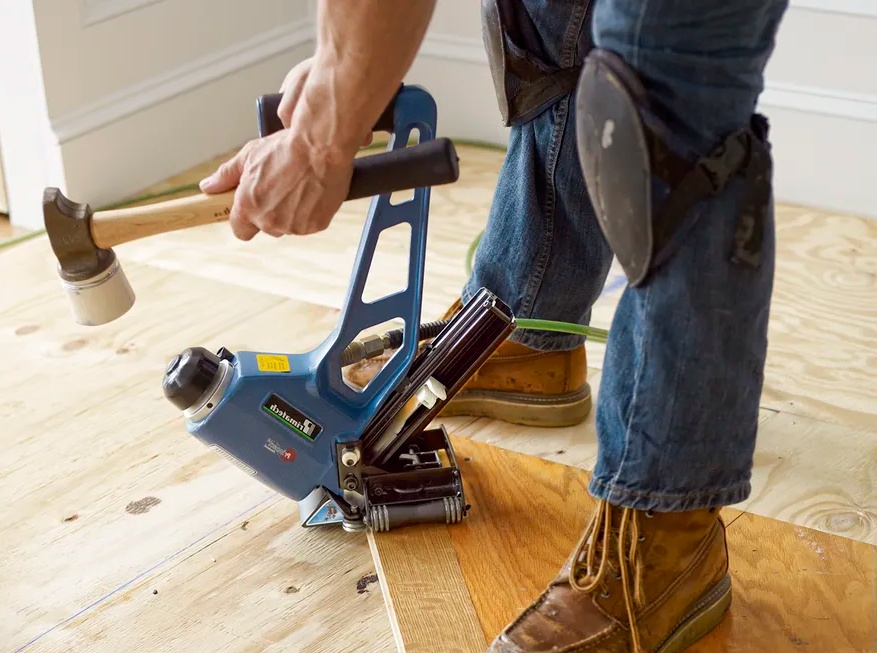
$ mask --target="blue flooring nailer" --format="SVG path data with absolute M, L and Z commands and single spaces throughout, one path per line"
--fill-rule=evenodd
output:
M 163 382 L 165 396 L 184 414 L 189 432 L 252 477 L 298 503 L 303 526 L 342 524 L 344 529 L 384 531 L 404 525 L 430 522 L 457 523 L 468 513 L 459 468 L 444 426 L 431 426 L 435 416 L 516 326 L 510 308 L 484 288 L 456 316 L 425 331 L 420 323 L 431 185 L 457 179 L 457 155 L 450 140 L 436 138 L 436 105 L 428 91 L 416 86 L 402 86 L 374 129 L 392 134 L 385 154 L 357 158 L 358 172 L 365 178 L 370 169 L 371 187 L 359 190 L 359 196 L 373 196 L 359 246 L 345 303 L 337 326 L 319 346 L 303 355 L 271 351 L 209 351 L 202 347 L 187 348 L 169 363 Z M 411 225 L 407 288 L 368 304 L 361 299 L 380 233 L 399 224 Z M 393 348 L 395 353 L 365 389 L 354 389 L 344 381 L 342 367 Z M 278 94 L 259 98 L 260 135 L 267 135 L 282 127 L 276 117 Z M 402 320 L 405 328 L 360 339 L 358 334 L 391 320 Z M 391 191 L 412 188 L 416 182 L 413 199 L 391 205 Z M 419 144 L 408 145 L 414 129 L 419 131 Z

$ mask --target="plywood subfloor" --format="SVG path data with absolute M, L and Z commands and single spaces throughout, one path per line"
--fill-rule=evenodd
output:
M 563 565 L 576 543 L 593 504 L 586 490 L 588 475 L 581 470 L 459 438 L 454 445 L 461 462 L 467 500 L 474 508 L 464 523 L 450 527 L 439 525 L 408 532 L 402 530 L 369 536 L 377 560 L 400 653 L 478 653 L 537 596 Z M 731 612 L 712 633 L 688 650 L 692 653 L 715 653 L 727 651 L 785 653 L 808 651 L 840 653 L 871 653 L 877 649 L 875 625 L 877 548 L 866 544 L 730 509 L 725 511 L 734 591 Z
M 22 283 L 6 284 L 0 294 L 0 347 L 6 356 L 0 395 L 0 501 L 4 518 L 0 526 L 0 650 L 91 652 L 194 650 L 233 652 L 272 650 L 321 652 L 392 651 L 392 637 L 365 536 L 333 532 L 300 529 L 295 504 L 280 498 L 215 455 L 186 433 L 180 414 L 162 397 L 161 382 L 167 360 L 187 346 L 302 350 L 316 345 L 334 325 L 334 310 L 125 261 L 126 272 L 139 297 L 130 314 L 99 329 L 73 325 L 44 239 L 37 239 L 0 253 L 0 268 L 14 272 Z M 336 636 L 341 612 L 350 631 L 342 640 Z
M 302 350 L 322 339 L 337 319 L 368 202 L 361 201 L 347 204 L 327 232 L 307 238 L 235 240 L 223 224 L 155 237 L 116 248 L 139 297 L 130 315 L 97 331 L 73 325 L 61 296 L 50 250 L 43 237 L 0 251 L 0 276 L 17 280 L 0 288 L 0 341 L 5 357 L 0 373 L 0 500 L 7 518 L 0 526 L 0 649 L 14 651 L 190 650 L 203 641 L 209 651 L 321 651 L 338 631 L 338 609 L 359 625 L 360 639 L 343 641 L 351 653 L 394 650 L 393 635 L 365 537 L 303 534 L 290 503 L 282 501 L 208 453 L 184 431 L 178 415 L 162 397 L 160 383 L 167 359 L 185 346 Z M 778 212 L 779 256 L 769 358 L 751 499 L 737 508 L 862 542 L 877 542 L 877 341 L 874 298 L 877 294 L 877 222 L 781 206 Z M 433 189 L 423 317 L 444 311 L 465 278 L 464 261 L 468 245 L 483 227 L 503 153 L 460 145 L 461 179 L 456 185 Z M 587 470 L 594 464 L 596 439 L 593 416 L 578 428 L 535 429 L 464 417 L 445 421 L 458 438 L 487 443 Z M 608 327 L 624 279 L 615 267 L 595 311 L 594 325 Z M 379 286 L 406 256 L 393 240 L 381 243 Z M 599 393 L 603 346 L 588 345 L 593 392 Z M 224 156 L 166 183 L 163 189 L 196 182 Z

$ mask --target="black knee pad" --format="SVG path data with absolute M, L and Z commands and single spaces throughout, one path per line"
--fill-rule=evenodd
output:
M 543 49 L 542 36 L 530 17 L 527 6 L 519 0 L 481 0 L 482 35 L 498 105 L 505 126 L 516 126 L 529 121 L 575 89 L 581 69 L 580 64 L 563 69 L 551 62 Z M 590 24 L 592 10 L 589 4 L 585 14 L 585 30 Z
M 605 50 L 593 49 L 586 58 L 576 91 L 576 136 L 580 164 L 601 229 L 632 286 L 643 285 L 651 270 L 670 255 L 671 242 L 681 229 L 690 226 L 691 208 L 700 201 L 721 193 L 732 178 L 739 177 L 747 181 L 747 199 L 738 221 L 737 233 L 729 255 L 732 261 L 757 267 L 760 263 L 761 238 L 772 191 L 772 162 L 768 140 L 768 123 L 762 115 L 754 114 L 746 127 L 731 134 L 704 158 L 687 156 L 672 148 L 662 136 L 671 132 L 649 109 L 648 94 L 634 70 L 617 55 Z

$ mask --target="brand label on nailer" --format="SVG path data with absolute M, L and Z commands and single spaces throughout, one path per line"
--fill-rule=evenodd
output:
M 277 395 L 273 393 L 262 406 L 263 410 L 302 437 L 309 441 L 313 442 L 322 430 L 321 426 L 317 424 Z

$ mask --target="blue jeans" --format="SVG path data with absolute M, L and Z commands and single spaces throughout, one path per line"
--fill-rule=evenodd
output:
M 729 253 L 743 195 L 742 182 L 733 182 L 722 193 L 695 206 L 700 218 L 684 235 L 677 250 L 639 288 L 625 288 L 612 321 L 596 409 L 598 456 L 589 490 L 597 498 L 639 510 L 676 511 L 733 504 L 748 498 L 767 343 L 767 329 L 774 270 L 774 226 L 772 205 L 767 220 L 759 269 L 731 264 Z M 585 19 L 587 0 L 523 1 L 539 32 L 545 52 L 555 66 L 569 67 L 582 62 L 591 45 L 617 52 L 639 74 L 659 112 L 682 142 L 704 156 L 731 132 L 748 124 L 763 86 L 763 72 L 788 0 L 594 0 L 592 22 Z M 576 156 L 574 93 L 561 98 L 535 118 L 513 128 L 487 225 L 461 298 L 466 302 L 480 286 L 487 287 L 508 303 L 518 317 L 556 320 L 587 324 L 607 277 L 613 255 L 599 227 Z M 581 345 L 582 337 L 566 334 L 517 330 L 512 338 L 538 350 L 564 350 Z

